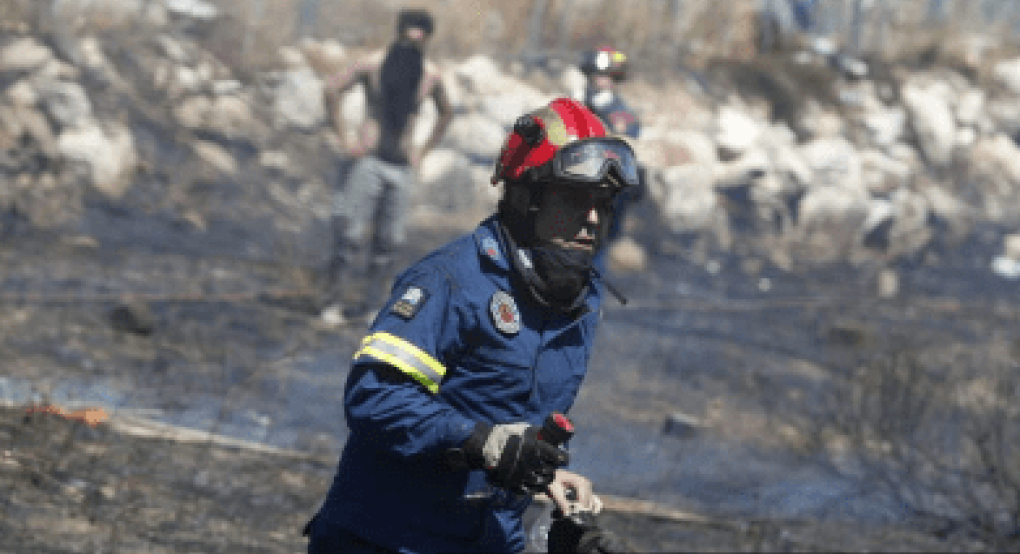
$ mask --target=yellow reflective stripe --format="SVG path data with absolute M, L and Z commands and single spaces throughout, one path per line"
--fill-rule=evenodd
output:
M 354 359 L 358 360 L 362 355 L 367 355 L 392 365 L 418 381 L 433 393 L 438 393 L 439 385 L 446 372 L 445 367 L 428 354 L 407 341 L 385 332 L 380 332 L 367 336 L 362 342 L 362 347 L 354 354 Z

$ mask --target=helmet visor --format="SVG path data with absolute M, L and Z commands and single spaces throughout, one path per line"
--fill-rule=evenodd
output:
M 606 137 L 602 138 L 580 140 L 564 147 L 558 152 L 554 161 L 554 169 L 556 176 L 563 179 L 585 183 L 597 183 L 605 179 L 610 169 L 615 167 L 619 178 L 627 186 L 637 186 L 639 181 L 638 166 L 634 152 L 626 142 L 618 138 Z

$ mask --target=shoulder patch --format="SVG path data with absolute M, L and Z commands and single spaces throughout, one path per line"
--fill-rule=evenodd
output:
M 509 294 L 503 291 L 498 291 L 492 295 L 490 302 L 490 314 L 497 329 L 501 332 L 508 335 L 514 335 L 518 333 L 520 329 L 520 314 L 515 302 Z
M 501 258 L 500 249 L 495 239 L 490 236 L 486 236 L 482 241 L 481 245 L 484 253 L 491 259 L 498 262 Z
M 414 317 L 429 298 L 429 292 L 422 288 L 417 286 L 409 286 L 397 302 L 391 307 L 390 312 L 408 320 Z

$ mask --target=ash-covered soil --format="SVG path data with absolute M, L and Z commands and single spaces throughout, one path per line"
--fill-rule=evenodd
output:
M 309 514 L 313 513 L 332 476 L 333 465 L 324 461 L 211 444 L 131 437 L 116 432 L 106 422 L 93 427 L 49 414 L 27 414 L 23 408 L 0 408 L 0 440 L 4 445 L 0 466 L 0 551 L 16 553 L 114 552 L 182 553 L 187 552 L 264 553 L 301 552 L 307 544 L 299 532 Z M 842 551 L 945 551 L 954 546 L 917 532 L 795 522 L 731 522 L 726 526 L 679 522 L 611 511 L 602 514 L 600 523 L 624 537 L 641 552 L 698 551 L 814 551 L 836 543 Z
M 103 423 L 94 428 L 49 414 L 26 415 L 25 409 L 4 408 L 0 413 L 0 434 L 4 447 L 0 476 L 2 491 L 0 526 L 0 551 L 30 553 L 83 552 L 298 552 L 304 547 L 299 530 L 332 476 L 328 464 L 283 458 L 231 448 L 162 440 L 132 438 L 119 435 Z
M 25 416 L 25 406 L 0 411 L 0 448 L 4 453 L 0 483 L 0 551 L 18 552 L 298 552 L 305 547 L 298 531 L 327 490 L 346 431 L 339 397 L 350 356 L 364 333 L 363 324 L 325 328 L 310 308 L 311 265 L 293 265 L 230 252 L 183 253 L 151 248 L 85 243 L 74 236 L 27 232 L 0 245 L 4 302 L 0 340 L 7 382 L 33 382 L 35 397 L 97 404 L 188 426 L 294 448 L 310 456 L 303 458 L 208 444 L 138 438 L 117 433 L 104 423 L 95 429 L 50 415 Z M 684 522 L 614 506 L 601 518 L 604 524 L 643 551 L 890 551 L 972 550 L 990 547 L 974 532 L 945 520 L 834 518 L 808 504 L 793 519 L 779 508 L 804 497 L 799 470 L 832 446 L 812 435 L 811 418 L 822 420 L 838 412 L 838 386 L 820 374 L 850 371 L 881 351 L 893 351 L 907 341 L 964 365 L 975 361 L 961 350 L 1008 348 L 1013 335 L 1009 310 L 977 292 L 961 291 L 991 306 L 987 311 L 924 310 L 922 299 L 880 302 L 868 296 L 864 277 L 773 275 L 775 296 L 763 299 L 754 279 L 732 270 L 714 277 L 680 259 L 658 254 L 648 275 L 617 276 L 638 308 L 608 307 L 598 354 L 575 414 L 585 436 L 578 441 L 579 470 L 590 472 L 600 492 L 709 513 L 710 523 Z M 662 431 L 663 420 L 674 408 L 697 412 L 712 399 L 723 399 L 725 415 L 694 437 L 678 438 Z M 832 295 L 835 289 L 859 295 L 859 302 L 836 309 L 783 308 L 783 296 Z M 453 231 L 421 229 L 403 264 L 448 239 Z M 931 277 L 919 271 L 903 281 L 909 293 L 926 298 Z M 762 489 L 787 481 L 790 490 L 778 494 L 773 518 Z M 740 299 L 777 302 L 775 310 L 739 310 Z M 692 303 L 690 296 L 718 305 L 718 310 L 670 307 L 668 302 Z M 759 444 L 774 457 L 748 449 L 726 451 L 727 444 Z M 889 477 L 876 464 L 863 478 Z M 950 290 L 958 280 L 945 276 L 938 286 Z M 692 289 L 685 295 L 673 291 L 679 282 Z M 754 503 L 734 500 L 762 494 Z

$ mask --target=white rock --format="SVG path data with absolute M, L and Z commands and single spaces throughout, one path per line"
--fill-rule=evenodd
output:
M 929 226 L 931 207 L 925 196 L 914 192 L 906 188 L 900 188 L 889 196 L 896 209 L 895 221 L 890 231 L 890 252 L 901 254 L 915 252 L 924 247 L 931 239 L 933 231 Z
M 142 16 L 142 21 L 149 26 L 157 28 L 164 28 L 169 22 L 168 11 L 165 5 L 159 2 L 148 2 L 144 9 Z
M 443 141 L 447 146 L 454 148 L 475 158 L 490 159 L 495 159 L 503 144 L 505 132 L 503 126 L 483 115 L 475 113 L 456 117 L 452 121 L 445 136 Z
M 811 170 L 813 186 L 834 187 L 848 190 L 860 195 L 864 195 L 863 180 L 860 157 L 853 145 L 843 138 L 839 137 L 831 138 L 818 138 L 802 146 L 798 151 Z
M 418 168 L 418 180 L 423 184 L 429 186 L 440 183 L 445 177 L 469 165 L 467 158 L 462 154 L 452 149 L 439 147 L 434 149 L 422 159 Z
M 911 146 L 905 143 L 897 142 L 884 148 L 884 152 L 892 159 L 905 163 L 914 170 L 920 163 L 920 156 L 916 150 Z
M 1004 236 L 1004 256 L 1015 261 L 1020 262 L 1020 234 L 1012 234 Z
M 871 141 L 875 144 L 881 146 L 887 146 L 893 144 L 901 138 L 907 122 L 907 113 L 903 108 L 895 107 L 867 113 L 863 121 L 870 134 Z
M 185 65 L 180 65 L 175 68 L 175 83 L 179 91 L 190 92 L 197 92 L 203 88 L 203 82 L 201 76 L 197 70 Z
M 986 112 L 988 116 L 992 121 L 997 129 L 1002 131 L 1008 134 L 1013 135 L 1020 131 L 1020 103 L 1013 99 L 1003 98 L 997 98 L 987 102 Z
M 93 35 L 82 38 L 79 50 L 82 56 L 82 61 L 86 67 L 94 69 L 104 68 L 108 66 L 108 62 L 102 48 L 101 42 Z
M 222 95 L 216 97 L 212 102 L 207 123 L 205 127 L 210 130 L 218 132 L 229 137 L 243 136 L 252 124 L 253 116 L 250 106 L 243 98 L 235 95 Z
M 79 83 L 60 81 L 47 81 L 39 85 L 38 90 L 41 103 L 47 112 L 59 125 L 72 127 L 89 123 L 92 117 L 92 106 L 84 89 Z
M 451 67 L 442 69 L 440 73 L 442 82 L 447 93 L 448 100 L 455 111 L 462 111 L 467 108 L 468 94 L 456 74 L 456 68 Z
M 957 121 L 962 125 L 977 125 L 979 122 L 984 112 L 986 97 L 986 93 L 980 89 L 970 89 L 961 95 L 956 107 L 956 111 Z
M 132 135 L 126 127 L 116 123 L 110 123 L 102 127 L 96 124 L 90 124 L 66 129 L 58 139 L 58 151 L 66 158 L 84 163 L 89 167 L 92 185 L 105 194 L 113 198 L 120 198 L 130 185 L 130 175 L 137 163 L 137 156 Z
M 843 188 L 833 187 L 817 187 L 809 190 L 801 200 L 799 208 L 798 226 L 805 236 L 821 236 L 835 244 L 849 244 L 869 215 L 869 203 L 866 197 Z
M 807 100 L 806 106 L 802 111 L 797 124 L 800 130 L 812 139 L 836 137 L 843 134 L 844 124 L 843 118 L 837 114 L 822 107 L 815 99 Z
M 80 71 L 76 66 L 63 62 L 55 58 L 47 62 L 32 75 L 32 80 L 37 83 L 62 80 L 67 81 L 77 81 L 80 77 Z
M 205 60 L 204 60 L 195 65 L 195 73 L 198 79 L 200 86 L 207 86 L 213 79 L 215 75 L 215 70 L 212 64 Z
M 309 39 L 302 42 L 301 48 L 306 60 L 316 71 L 322 77 L 333 75 L 343 70 L 346 62 L 346 53 L 344 47 L 337 40 L 317 41 Z
M 957 89 L 950 81 L 939 79 L 929 84 L 926 88 L 926 91 L 940 99 L 944 104 L 953 109 L 958 105 L 958 96 Z M 960 93 L 965 92 L 966 87 L 960 89 Z M 959 79 L 960 75 L 952 74 Z M 966 85 L 966 79 L 962 83 Z
M 242 82 L 231 79 L 226 79 L 224 80 L 218 80 L 213 82 L 211 86 L 211 91 L 217 95 L 229 95 L 239 93 L 243 88 Z
M 965 234 L 970 222 L 976 214 L 974 209 L 944 189 L 933 186 L 929 186 L 920 190 L 920 194 L 924 196 L 931 211 L 938 219 L 946 223 L 951 231 L 959 235 Z
M 906 86 L 902 92 L 903 101 L 911 115 L 911 121 L 927 160 L 936 166 L 945 167 L 951 162 L 955 142 L 956 128 L 955 119 L 947 103 L 935 94 L 915 87 Z
M 163 51 L 164 55 L 170 60 L 178 64 L 186 64 L 189 60 L 189 56 L 184 48 L 178 40 L 165 34 L 161 34 L 156 37 L 157 42 Z
M 767 152 L 761 148 L 754 148 L 747 151 L 740 157 L 732 161 L 716 164 L 712 166 L 716 176 L 716 187 L 724 187 L 738 185 L 742 185 L 751 181 L 761 178 L 772 171 L 772 164 Z
M 764 128 L 759 141 L 762 145 L 768 148 L 788 146 L 794 146 L 797 142 L 797 134 L 784 122 L 778 122 Z
M 49 48 L 31 37 L 25 37 L 14 41 L 0 51 L 0 71 L 21 70 L 29 70 L 37 68 L 54 58 L 53 53 Z
M 678 154 L 683 158 L 670 165 L 686 163 L 713 165 L 719 161 L 715 145 L 707 135 L 698 131 L 672 130 L 666 133 L 662 140 Z
M 940 56 L 955 60 L 976 73 L 981 70 L 988 57 L 989 52 L 1001 46 L 1001 39 L 993 34 L 988 35 L 983 34 L 953 34 L 956 36 L 945 36 L 940 45 Z
M 174 109 L 174 115 L 178 122 L 186 128 L 195 129 L 201 128 L 207 120 L 213 105 L 212 101 L 207 97 L 203 95 L 196 95 L 187 98 Z
M 784 179 L 789 187 L 799 190 L 802 190 L 811 184 L 813 176 L 813 171 L 800 154 L 795 148 L 788 146 L 783 146 L 772 149 L 772 157 L 774 170 L 780 177 Z
M 526 85 L 508 80 L 507 83 L 511 86 L 507 93 L 495 95 L 486 95 L 479 100 L 479 111 L 487 117 L 497 122 L 505 128 L 510 128 L 518 117 L 541 107 L 549 102 L 551 98 Z
M 572 98 L 579 101 L 583 101 L 584 94 L 587 83 L 587 79 L 578 67 L 572 65 L 565 68 L 561 74 L 559 80 L 559 84 L 562 92 Z
M 141 0 L 64 0 L 61 2 L 67 6 L 65 14 L 73 13 L 79 17 L 87 18 L 97 21 L 101 21 L 108 26 L 120 26 L 127 25 L 137 20 L 141 13 L 142 5 Z
M 54 157 L 59 156 L 56 138 L 46 117 L 35 108 L 24 106 L 14 106 L 9 113 L 9 117 L 4 118 L 11 120 L 6 123 L 8 131 L 18 137 L 26 134 L 34 140 L 42 151 L 47 157 Z
M 663 220 L 671 230 L 677 233 L 703 231 L 713 228 L 721 211 L 719 199 L 713 188 L 715 176 L 712 166 L 687 164 L 666 168 L 659 175 L 661 191 L 656 194 L 663 199 L 658 203 Z
M 978 132 L 972 127 L 960 127 L 957 131 L 954 143 L 956 148 L 965 149 L 975 144 L 978 138 Z
M 262 151 L 259 156 L 259 162 L 262 166 L 283 171 L 287 170 L 290 166 L 290 160 L 286 152 L 280 151 Z
M 441 213 L 450 212 L 469 212 L 477 209 L 480 200 L 478 194 L 480 185 L 492 187 L 485 183 L 478 183 L 477 178 L 482 175 L 472 170 L 473 166 L 465 155 L 450 148 L 436 148 L 426 155 L 419 164 L 418 171 L 419 186 L 414 193 L 414 204 L 418 206 L 431 206 Z
M 672 160 L 663 141 L 659 140 L 649 140 L 642 137 L 631 142 L 638 160 L 647 166 L 659 168 L 678 164 L 683 162 L 680 159 Z
M 890 157 L 876 150 L 866 150 L 860 153 L 862 168 L 862 175 L 866 189 L 873 194 L 886 194 L 905 185 L 911 173 L 911 167 L 907 163 Z
M 886 299 L 895 297 L 899 291 L 899 280 L 898 273 L 894 270 L 886 268 L 881 270 L 878 274 L 877 279 L 877 291 L 880 298 Z
M 1003 256 L 999 256 L 994 259 L 992 265 L 992 271 L 1001 277 L 1012 280 L 1020 279 L 1020 261 L 1016 261 Z
M 325 109 L 323 99 L 323 91 L 321 82 L 310 68 L 305 67 L 300 69 L 288 71 L 283 74 L 281 81 L 275 92 L 276 96 L 273 103 L 276 127 L 292 127 L 309 130 L 321 124 L 325 117 Z
M 35 106 L 39 98 L 37 91 L 27 79 L 22 79 L 9 87 L 6 92 L 7 97 L 14 106 L 30 107 Z
M 761 132 L 761 127 L 754 119 L 732 107 L 726 106 L 720 108 L 717 118 L 714 138 L 719 149 L 724 155 L 734 157 L 740 155 L 756 142 Z
M 492 186 L 491 179 L 494 168 L 490 165 L 471 164 L 471 181 L 474 187 L 474 193 L 476 196 L 476 208 L 483 214 L 490 214 L 494 212 L 502 195 L 502 186 Z
M 612 267 L 615 271 L 639 272 L 644 270 L 647 266 L 647 255 L 644 248 L 638 244 L 630 237 L 624 236 L 609 246 L 608 256 Z
M 993 137 L 981 139 L 971 150 L 970 155 L 973 168 L 980 173 L 985 173 L 991 176 L 1003 176 L 1012 184 L 1020 184 L 1020 148 L 1007 136 L 1001 133 Z
M 307 60 L 303 52 L 296 47 L 288 46 L 284 46 L 279 49 L 278 53 L 280 60 L 284 67 L 290 70 L 300 69 L 308 65 Z
M 415 147 L 420 148 L 426 143 L 438 119 L 438 113 L 434 101 L 427 99 L 420 107 L 414 118 L 412 134 L 412 143 Z
M 492 59 L 484 55 L 478 54 L 473 56 L 456 67 L 455 74 L 462 85 L 466 88 L 469 93 L 478 94 L 489 94 L 498 92 L 505 77 Z
M 24 127 L 14 109 L 33 109 L 29 106 L 24 106 L 12 107 L 8 105 L 0 104 L 0 138 L 3 142 L 0 148 L 8 149 L 14 147 L 14 141 L 20 138 L 24 132 Z
M 1012 92 L 1016 94 L 1020 94 L 1020 58 L 1001 61 L 994 65 L 993 72 L 995 79 L 1005 86 Z
M 214 4 L 203 0 L 162 0 L 169 11 L 175 14 L 201 20 L 210 20 L 215 19 L 218 15 L 218 10 Z
M 340 100 L 339 114 L 349 131 L 364 123 L 367 117 L 367 97 L 363 86 L 359 83 L 353 86 Z
M 198 156 L 218 170 L 227 174 L 235 174 L 237 171 L 237 163 L 233 156 L 226 150 L 217 144 L 209 141 L 195 141 L 192 145 L 193 149 Z

